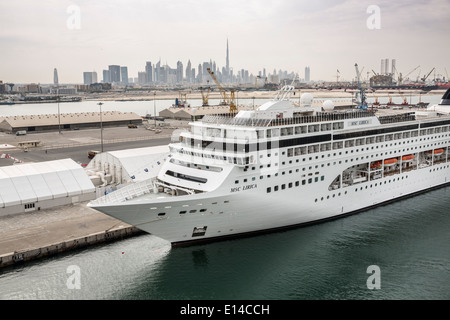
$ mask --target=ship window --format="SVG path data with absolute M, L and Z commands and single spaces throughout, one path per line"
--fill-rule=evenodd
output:
M 274 189 L 274 191 L 278 191 L 278 186 L 275 186 Z
M 289 183 L 288 186 L 290 188 L 292 188 L 293 184 L 291 183 Z
M 166 214 L 164 213 L 158 213 L 158 216 L 164 216 Z
M 200 212 L 204 212 L 208 210 L 206 209 L 201 209 Z
M 188 211 L 180 211 L 179 214 L 184 214 Z
M 296 187 L 300 186 L 299 185 L 299 181 L 296 181 L 295 184 Z
M 192 209 L 194 210 L 190 210 L 189 213 L 194 213 L 198 210 Z
M 281 186 L 282 190 L 284 190 L 286 186 L 287 185 L 283 184 Z
M 271 191 L 271 187 L 268 187 L 267 189 L 267 193 L 270 193 Z

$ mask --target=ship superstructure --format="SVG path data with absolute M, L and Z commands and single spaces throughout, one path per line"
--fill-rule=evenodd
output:
M 274 98 L 254 110 L 241 111 L 237 114 L 207 115 L 200 121 L 191 122 L 189 131 L 182 132 L 176 141 L 169 145 L 171 153 L 157 177 L 127 186 L 90 203 L 91 207 L 168 241 L 175 245 L 272 230 L 321 221 L 347 214 L 448 183 L 450 176 L 448 148 L 450 141 L 449 90 L 444 96 L 438 111 L 417 113 L 413 111 L 379 114 L 367 109 L 335 110 L 330 105 L 314 106 L 310 94 L 302 95 L 300 106 L 296 106 L 289 100 L 294 88 L 285 85 Z

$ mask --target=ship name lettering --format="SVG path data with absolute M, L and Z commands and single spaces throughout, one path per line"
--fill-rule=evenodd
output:
M 350 126 L 362 125 L 369 124 L 369 120 L 361 120 L 359 121 L 352 121 L 350 122 Z
M 257 184 L 249 184 L 251 185 L 246 185 L 242 187 L 238 186 L 240 187 L 235 187 L 231 188 L 230 193 L 238 192 L 257 188 Z

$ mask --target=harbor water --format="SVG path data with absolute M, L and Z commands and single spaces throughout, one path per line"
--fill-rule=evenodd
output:
M 450 186 L 421 194 L 357 214 L 315 225 L 279 232 L 194 246 L 172 248 L 169 243 L 150 235 L 144 235 L 61 255 L 0 270 L 0 299 L 48 299 L 69 300 L 73 299 L 144 300 L 238 300 L 381 299 L 450 299 L 450 218 L 447 201 L 450 196 Z
M 112 300 L 297 300 L 322 299 L 326 300 L 355 299 L 450 299 L 450 217 L 447 200 L 450 196 L 450 187 L 444 187 L 346 217 L 318 224 L 280 232 L 186 247 L 172 248 L 168 242 L 148 234 L 83 249 L 15 266 L 0 269 L 0 300 L 46 300 L 50 299 L 67 300 L 79 299 Z M 31 110 L 41 113 L 55 113 L 56 104 L 0 106 L 1 115 L 33 114 Z M 111 110 L 132 111 L 142 115 L 153 112 L 153 101 L 128 103 L 115 101 Z M 96 101 L 81 102 L 83 108 L 72 103 L 61 104 L 63 112 L 97 111 Z M 156 101 L 159 112 L 173 102 Z M 433 97 L 430 102 L 437 103 L 441 97 Z M 106 110 L 109 103 L 105 103 L 102 110 Z M 250 98 L 246 104 L 254 103 Z M 423 96 L 422 101 L 429 102 Z

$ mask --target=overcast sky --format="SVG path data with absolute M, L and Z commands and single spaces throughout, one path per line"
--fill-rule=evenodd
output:
M 310 66 L 312 80 L 336 80 L 337 69 L 342 79 L 350 80 L 355 77 L 354 63 L 358 63 L 364 79 L 372 69 L 380 73 L 380 59 L 396 59 L 397 69 L 404 75 L 419 65 L 422 76 L 434 67 L 445 76 L 445 69 L 450 72 L 450 0 L 373 0 L 369 1 L 351 0 L 327 0 L 323 1 L 301 0 L 160 0 L 18 0 L 12 1 L 0 0 L 0 81 L 18 83 L 52 83 L 53 69 L 58 68 L 60 83 L 83 83 L 83 71 L 96 71 L 102 80 L 102 70 L 113 64 L 127 66 L 129 77 L 137 77 L 137 71 L 143 71 L 146 61 L 166 63 L 174 69 L 178 60 L 182 61 L 185 69 L 188 59 L 196 69 L 198 64 L 211 59 L 220 67 L 225 66 L 227 37 L 229 39 L 230 65 L 235 70 L 246 69 L 255 74 L 264 68 L 270 73 L 279 69 L 297 72 L 304 78 L 304 66 Z M 376 5 L 380 13 L 368 10 L 371 5 Z M 410 75 L 416 78 L 418 70 Z

